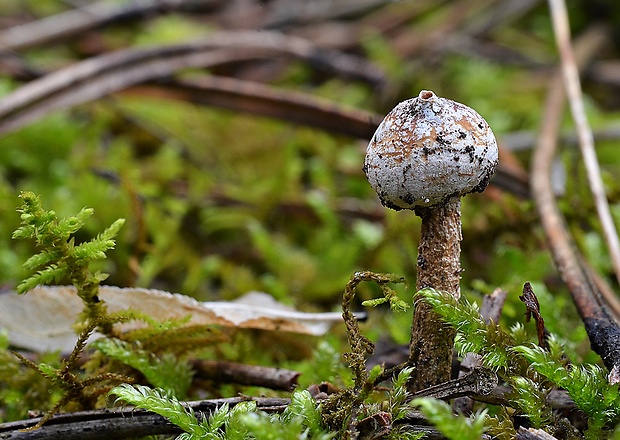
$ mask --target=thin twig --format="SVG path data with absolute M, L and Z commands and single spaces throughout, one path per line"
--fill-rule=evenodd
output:
M 594 146 L 593 134 L 586 117 L 578 69 L 570 40 L 569 21 L 564 0 L 549 0 L 550 9 L 553 23 L 553 27 L 561 60 L 561 67 L 572 115 L 576 128 L 579 140 L 579 144 L 586 169 L 589 183 L 610 255 L 616 278 L 620 285 L 620 240 L 611 213 L 607 199 Z
M 537 134 L 533 131 L 527 130 L 517 131 L 504 134 L 501 140 L 504 147 L 509 150 L 515 152 L 532 149 L 536 142 L 536 138 Z M 595 142 L 610 141 L 610 140 L 617 141 L 620 137 L 620 124 L 613 122 L 606 126 L 596 129 L 593 133 Z M 561 134 L 561 143 L 565 145 L 578 145 L 578 139 L 576 135 L 573 131 L 563 131 Z M 591 76 L 590 69 L 587 77 Z M 617 77 L 620 79 L 620 75 Z

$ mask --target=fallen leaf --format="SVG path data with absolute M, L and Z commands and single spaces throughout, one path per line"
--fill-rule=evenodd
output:
M 264 292 L 252 292 L 234 302 L 200 302 L 188 296 L 164 291 L 136 288 L 121 288 L 109 286 L 100 286 L 99 296 L 107 305 L 109 312 L 134 309 L 162 321 L 190 317 L 185 326 L 217 324 L 228 327 L 247 328 L 315 335 L 322 335 L 334 324 L 342 321 L 341 313 L 309 313 L 301 312 L 277 302 L 274 298 Z M 8 333 L 10 345 L 39 352 L 58 350 L 65 352 L 71 351 L 77 339 L 72 327 L 84 306 L 73 286 L 39 286 L 24 295 L 8 292 L 0 295 L 0 329 L 4 328 Z M 123 332 L 146 326 L 143 322 L 133 321 L 120 325 Z

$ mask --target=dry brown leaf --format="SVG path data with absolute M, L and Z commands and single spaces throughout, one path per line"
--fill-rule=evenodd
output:
M 233 302 L 201 302 L 187 296 L 158 290 L 101 286 L 99 296 L 107 304 L 109 312 L 134 309 L 162 321 L 190 317 L 185 326 L 218 324 L 227 327 L 248 328 L 316 335 L 322 335 L 334 324 L 342 321 L 341 313 L 306 313 L 284 306 L 266 293 L 252 292 Z M 73 286 L 39 286 L 22 296 L 12 292 L 0 295 L 0 329 L 6 329 L 11 345 L 35 351 L 56 350 L 71 351 L 77 339 L 72 327 L 84 306 Z M 123 331 L 139 328 L 146 324 L 136 321 L 121 325 Z

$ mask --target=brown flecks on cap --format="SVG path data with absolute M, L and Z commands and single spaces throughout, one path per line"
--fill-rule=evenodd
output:
M 432 91 L 422 90 L 418 97 L 399 103 L 385 118 L 378 128 L 367 148 L 365 162 L 366 174 L 370 184 L 380 193 L 381 202 L 387 207 L 402 209 L 412 209 L 437 205 L 443 203 L 453 195 L 461 195 L 482 190 L 487 184 L 497 164 L 498 156 L 496 141 L 490 128 L 481 116 L 469 107 L 444 98 L 437 97 Z

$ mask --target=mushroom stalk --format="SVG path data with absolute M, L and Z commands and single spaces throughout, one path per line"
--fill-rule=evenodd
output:
M 460 275 L 461 271 L 460 258 L 461 227 L 460 198 L 456 196 L 449 199 L 446 204 L 433 207 L 420 207 L 415 209 L 415 213 L 422 219 L 420 240 L 418 250 L 416 291 L 429 287 L 450 293 L 459 299 L 460 295 Z M 438 315 L 432 311 L 430 306 L 423 302 L 416 302 L 412 327 L 409 363 L 414 369 L 410 378 L 410 391 L 417 391 L 446 381 L 450 379 L 455 330 L 443 323 Z

